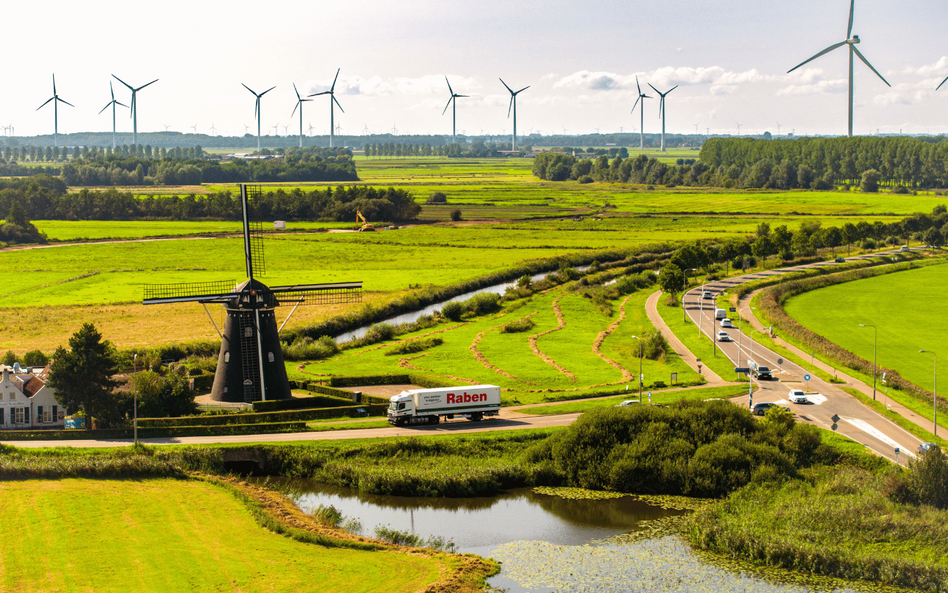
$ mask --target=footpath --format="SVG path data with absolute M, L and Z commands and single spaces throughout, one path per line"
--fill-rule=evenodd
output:
M 735 384 L 731 381 L 726 381 L 705 365 L 699 371 L 697 358 L 673 333 L 658 313 L 657 305 L 660 297 L 664 294 L 661 290 L 652 294 L 646 301 L 646 312 L 650 322 L 660 331 L 669 343 L 676 354 L 693 369 L 703 375 L 708 382 L 706 386 L 711 387 L 725 386 Z

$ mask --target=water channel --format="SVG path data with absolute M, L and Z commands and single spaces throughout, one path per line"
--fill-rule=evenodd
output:
M 782 571 L 766 571 L 730 565 L 694 550 L 677 535 L 670 535 L 664 525 L 687 512 L 657 506 L 629 497 L 602 500 L 566 499 L 521 489 L 490 497 L 466 498 L 420 498 L 372 495 L 304 480 L 268 477 L 266 484 L 287 494 L 305 512 L 332 505 L 348 519 L 353 518 L 362 524 L 362 534 L 373 538 L 375 526 L 383 526 L 427 538 L 434 536 L 453 542 L 459 552 L 491 557 L 502 563 L 502 572 L 489 580 L 491 586 L 510 593 L 596 592 L 795 593 L 818 591 L 846 593 L 885 590 L 820 578 L 807 578 Z

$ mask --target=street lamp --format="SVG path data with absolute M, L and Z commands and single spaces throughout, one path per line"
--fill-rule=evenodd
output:
M 873 384 L 873 400 L 876 401 L 876 386 L 877 364 L 877 329 L 874 325 L 868 324 L 859 324 L 860 327 L 869 327 L 873 328 L 874 332 L 874 361 Z
M 633 335 L 632 338 L 639 341 L 639 356 L 640 360 L 639 371 L 639 400 L 640 406 L 642 403 L 643 378 L 642 371 L 642 366 L 644 354 L 644 345 L 641 338 Z
M 920 350 L 919 353 L 929 353 L 933 354 L 934 373 L 933 394 L 934 423 L 933 430 L 933 434 L 937 437 L 937 356 L 934 352 L 922 350 Z
M 687 276 L 688 272 L 694 271 L 698 271 L 698 268 L 691 268 L 685 270 L 683 276 L 683 282 L 682 301 L 683 319 L 683 323 L 686 322 L 686 316 L 684 299 L 685 295 L 685 288 L 687 280 Z

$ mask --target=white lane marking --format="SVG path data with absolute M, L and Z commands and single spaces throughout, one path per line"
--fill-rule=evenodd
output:
M 843 418 L 848 422 L 857 428 L 885 443 L 894 448 L 892 449 L 899 448 L 904 453 L 914 458 L 915 454 L 908 449 L 904 449 L 896 442 L 868 423 L 860 419 L 855 419 Z
M 827 401 L 827 397 L 819 393 L 808 393 L 806 394 L 808 401 L 816 405 L 821 405 Z

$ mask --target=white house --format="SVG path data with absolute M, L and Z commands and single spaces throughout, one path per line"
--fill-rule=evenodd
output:
M 36 373 L 26 369 L 21 369 L 18 365 L 12 368 L 1 364 L 2 377 L 0 381 L 0 429 L 60 429 L 64 427 L 65 409 L 56 401 L 54 390 L 45 384 L 49 371 L 49 366 Z

